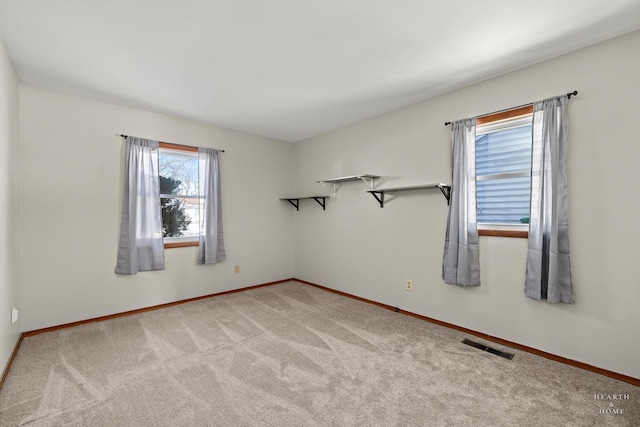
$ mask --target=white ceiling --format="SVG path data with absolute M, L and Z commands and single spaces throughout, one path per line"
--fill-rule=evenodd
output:
M 164 113 L 291 142 L 298 141 L 379 114 L 624 33 L 640 29 L 640 0 L 245 0 L 0 0 L 0 35 L 13 62 L 21 82 L 38 87 L 60 91 L 124 105 Z

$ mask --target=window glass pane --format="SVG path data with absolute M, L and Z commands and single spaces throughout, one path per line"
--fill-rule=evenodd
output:
M 531 139 L 532 125 L 524 126 L 490 133 L 476 137 L 476 172 L 477 176 L 529 171 L 531 162 Z
M 197 237 L 199 233 L 199 208 L 200 198 L 169 198 L 163 197 L 161 200 L 163 228 L 163 237 Z
M 496 224 L 515 224 L 528 223 L 530 200 L 530 177 L 520 177 L 516 178 L 512 178 L 477 181 L 477 219 L 478 223 Z
M 193 195 L 198 196 L 198 157 L 197 153 L 165 149 L 161 149 L 159 155 L 159 170 L 161 189 L 161 194 Z
M 163 224 L 163 237 L 167 238 L 178 237 L 192 237 L 197 238 L 199 233 L 199 206 L 198 187 L 199 183 L 198 170 L 198 153 L 161 148 L 159 154 L 159 167 L 162 216 Z M 172 197 L 174 195 L 183 197 Z

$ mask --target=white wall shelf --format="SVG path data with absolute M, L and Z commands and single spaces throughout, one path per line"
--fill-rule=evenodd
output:
M 280 200 L 285 200 L 289 202 L 290 204 L 296 208 L 296 211 L 299 211 L 299 204 L 300 200 L 305 199 L 312 199 L 316 201 L 322 208 L 324 210 L 326 210 L 326 199 L 331 197 L 330 196 L 326 196 L 322 195 L 324 196 L 318 196 L 298 197 L 284 198 L 280 198 Z
M 361 175 L 356 175 L 334 178 L 318 181 L 316 183 L 322 183 L 331 185 L 333 190 L 333 196 L 335 197 L 338 188 L 340 184 L 347 182 L 357 181 L 361 181 L 365 183 L 370 190 L 373 190 L 375 186 L 375 180 L 381 177 L 377 175 L 365 174 L 359 174 Z
M 446 199 L 448 204 L 450 200 L 450 194 L 451 186 L 443 183 L 436 183 L 434 184 L 425 184 L 408 186 L 394 187 L 367 190 L 379 203 L 381 208 L 384 208 L 385 193 L 390 193 L 408 191 L 422 190 L 427 189 L 439 189 L 442 193 Z

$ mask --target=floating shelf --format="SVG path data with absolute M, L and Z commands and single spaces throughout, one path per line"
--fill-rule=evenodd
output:
M 443 183 L 437 183 L 435 184 L 428 184 L 408 186 L 397 187 L 393 187 L 377 189 L 367 190 L 379 203 L 381 208 L 385 207 L 384 206 L 384 197 L 385 193 L 390 193 L 406 191 L 410 191 L 428 189 L 434 189 L 438 188 L 442 193 L 446 199 L 448 204 L 450 200 L 450 194 L 451 186 Z
M 303 199 L 312 199 L 316 201 L 322 208 L 324 210 L 326 210 L 326 199 L 330 197 L 328 196 L 310 196 L 306 197 L 300 197 L 284 198 L 280 198 L 280 200 L 284 200 L 288 201 L 291 205 L 295 207 L 298 212 L 299 210 L 299 201 Z
M 377 175 L 363 174 L 355 175 L 335 178 L 318 181 L 316 183 L 321 183 L 328 184 L 332 185 L 333 191 L 333 196 L 335 197 L 337 190 L 338 186 L 343 183 L 347 182 L 356 181 L 362 181 L 372 190 L 374 189 L 375 179 L 379 178 L 381 177 Z

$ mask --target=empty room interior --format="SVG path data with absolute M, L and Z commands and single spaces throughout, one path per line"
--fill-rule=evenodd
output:
M 640 195 L 640 3 L 634 0 L 442 2 L 346 2 L 172 1 L 50 2 L 0 1 L 0 368 L 0 425 L 640 425 L 640 274 L 633 271 L 638 262 Z M 534 129 L 547 99 L 561 100 L 564 114 L 556 127 L 566 138 L 563 205 L 568 207 L 569 295 L 553 300 L 551 287 L 536 298 L 528 293 L 535 214 L 528 211 L 512 226 L 483 220 L 479 156 L 470 181 L 453 174 L 461 168 L 453 152 L 459 123 L 473 121 L 474 136 L 484 132 L 481 116 L 502 124 L 502 113 L 526 107 Z M 129 149 L 139 140 L 154 143 L 161 167 L 173 153 L 200 163 L 200 190 L 182 199 L 163 194 L 154 206 L 175 201 L 183 213 L 193 202 L 200 219 L 182 216 L 173 234 L 159 236 L 162 266 L 118 273 L 124 241 L 125 207 L 130 205 Z M 444 280 L 451 246 L 468 249 L 470 242 L 455 242 L 456 214 L 473 195 L 472 211 L 475 242 L 477 284 Z M 203 153 L 215 153 L 216 173 L 217 197 L 203 196 Z M 527 186 L 526 207 L 533 212 L 534 189 Z M 204 234 L 216 217 L 216 238 Z M 523 180 L 534 187 L 530 171 Z

